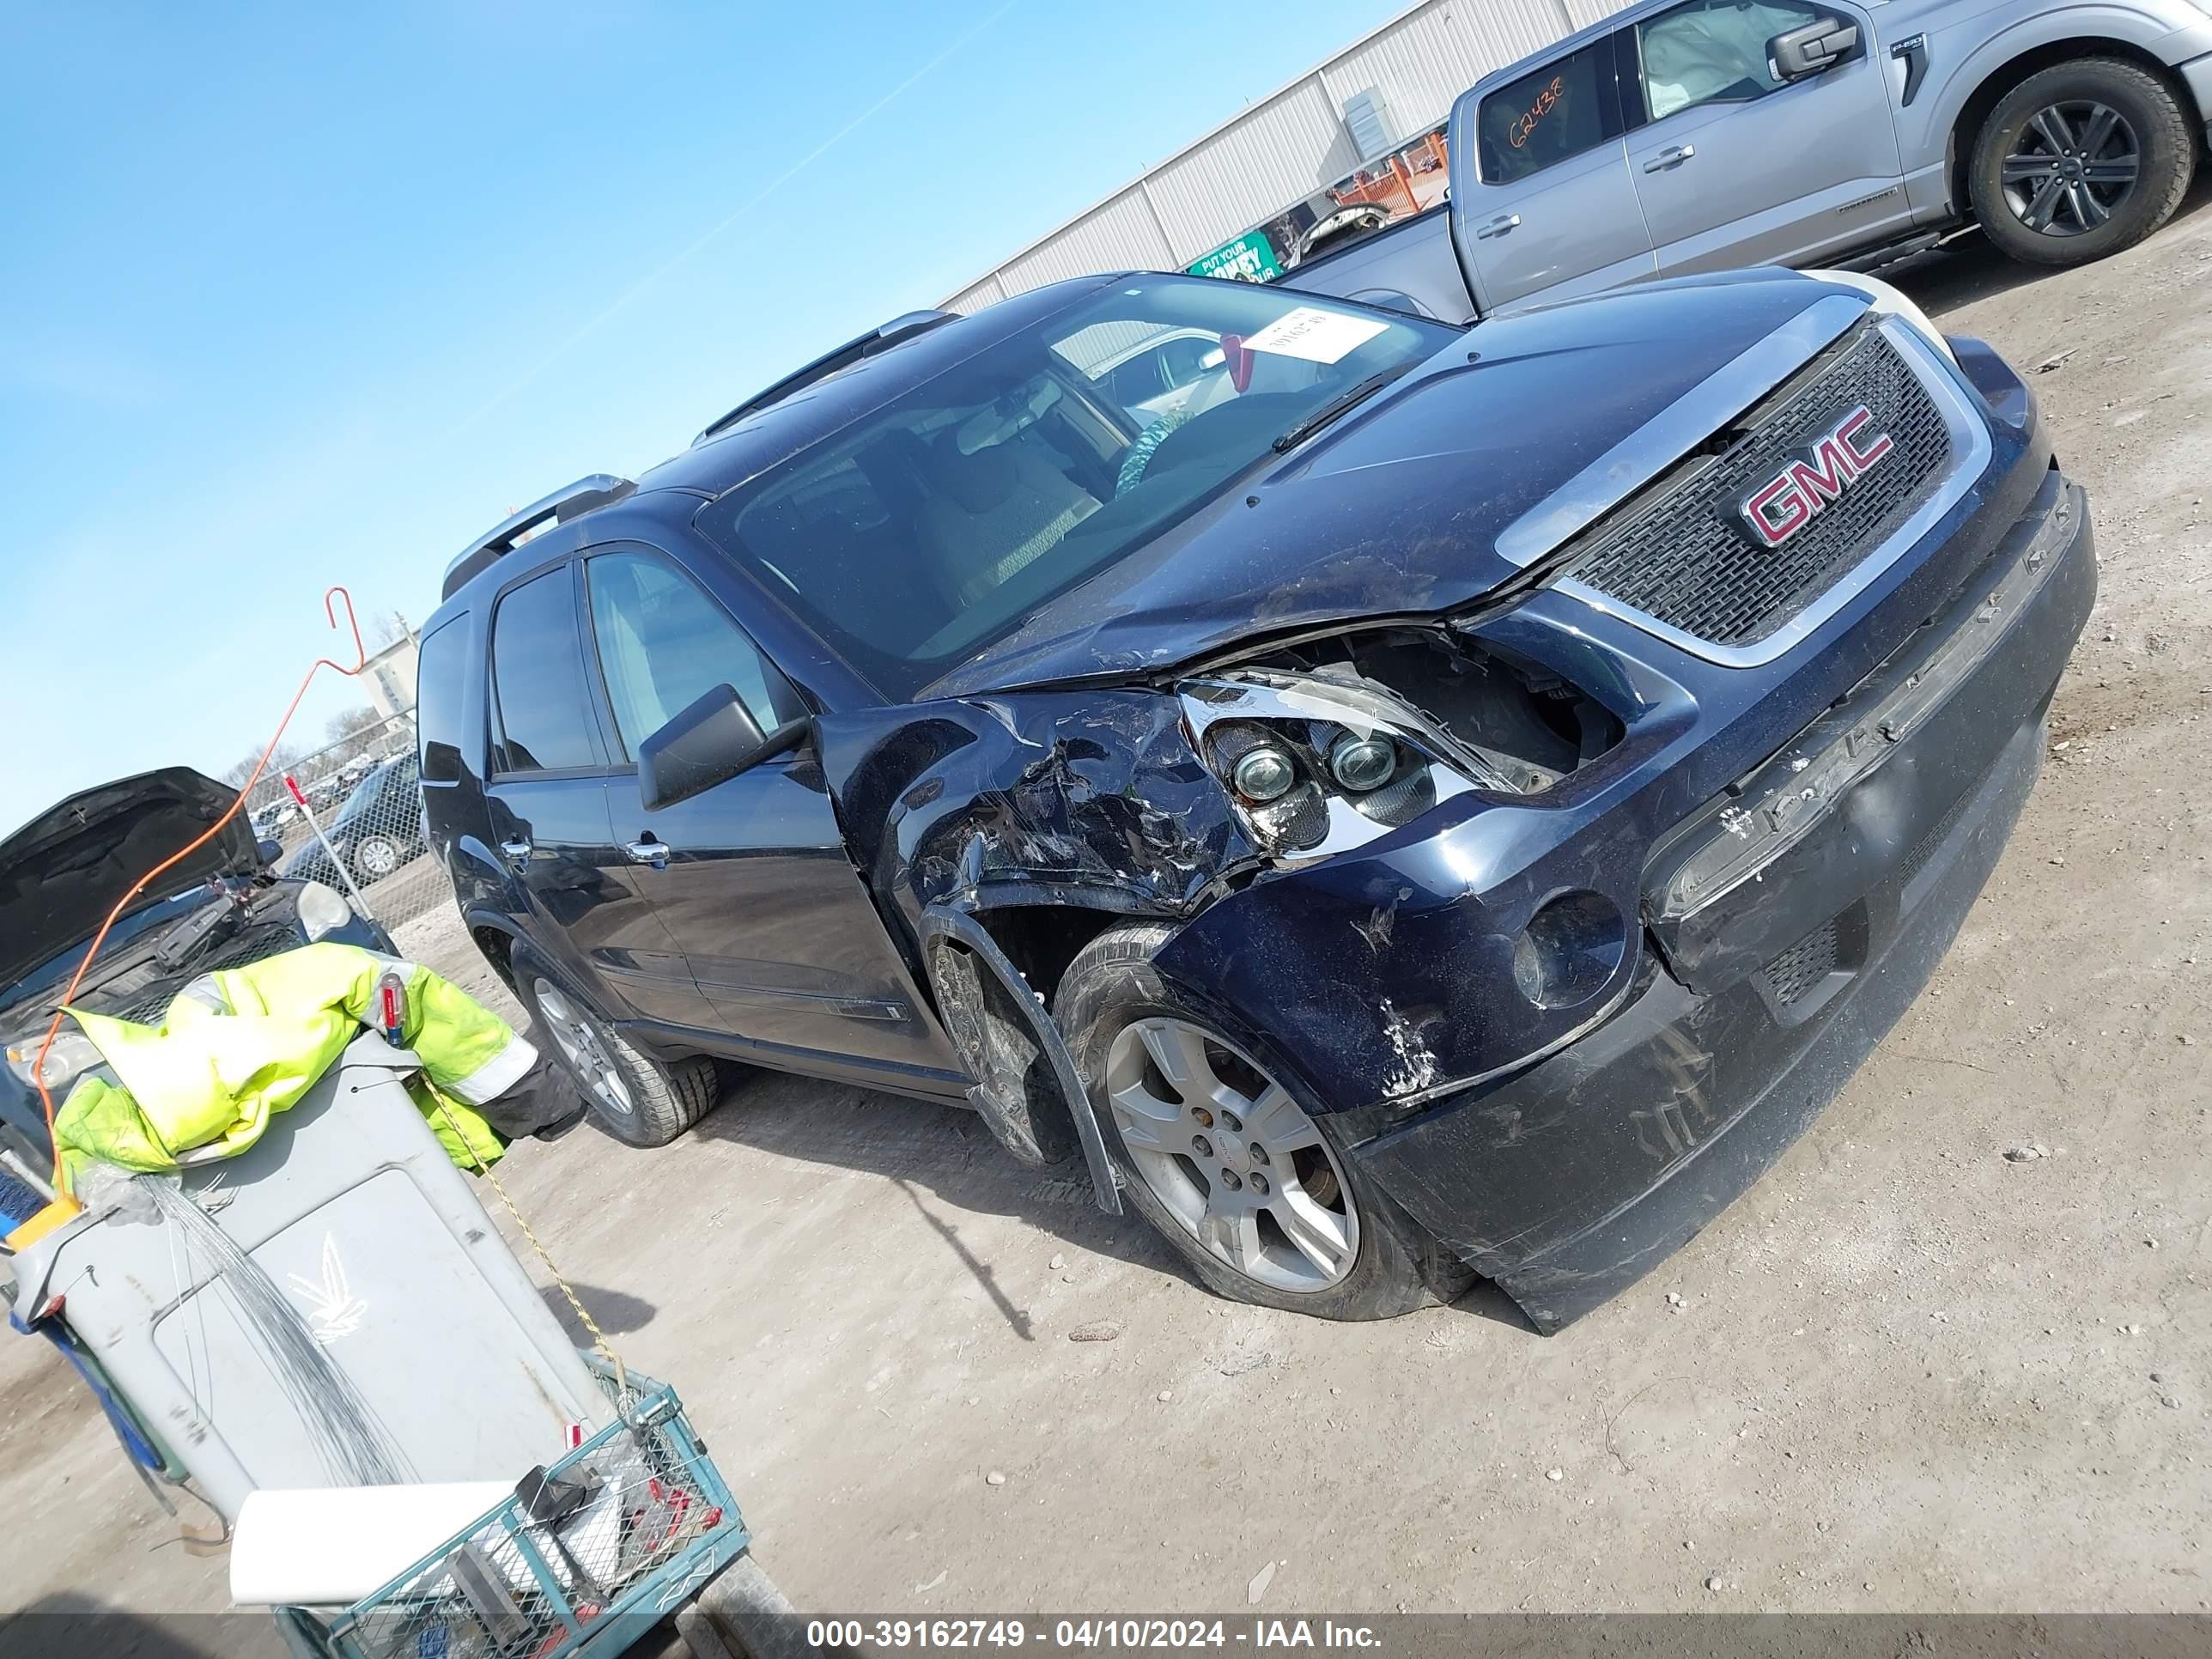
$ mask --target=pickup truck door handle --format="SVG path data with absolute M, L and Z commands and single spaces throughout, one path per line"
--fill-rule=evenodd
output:
M 1491 238 L 1506 234 L 1521 224 L 1521 216 L 1517 214 L 1509 214 L 1497 216 L 1474 229 L 1474 234 L 1477 240 Z
M 627 844 L 623 849 L 627 856 L 634 862 L 650 865 L 657 869 L 665 868 L 672 850 L 667 843 L 655 839 L 645 839 Z
M 1647 173 L 1656 173 L 1674 167 L 1694 157 L 1696 152 L 1692 144 L 1670 145 L 1658 151 L 1643 163 L 1643 170 Z
M 533 850 L 532 842 L 526 838 L 502 841 L 500 844 L 500 850 L 511 864 L 520 866 L 528 860 Z

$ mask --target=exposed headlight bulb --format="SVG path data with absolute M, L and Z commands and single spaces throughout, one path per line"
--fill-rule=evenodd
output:
M 1391 781 L 1397 769 L 1396 747 L 1388 739 L 1378 736 L 1356 737 L 1347 734 L 1338 740 L 1329 751 L 1329 769 L 1336 782 L 1349 792 L 1365 793 Z
M 1264 803 L 1281 799 L 1297 783 L 1297 766 L 1285 750 L 1270 744 L 1263 744 L 1249 750 L 1235 762 L 1231 773 L 1232 786 L 1247 799 Z

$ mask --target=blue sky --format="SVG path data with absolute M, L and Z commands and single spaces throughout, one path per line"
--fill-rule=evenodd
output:
M 307 663 L 333 643 L 321 617 L 323 588 L 344 582 L 362 611 L 428 615 L 445 562 L 513 507 L 583 473 L 647 467 L 763 380 L 889 315 L 935 301 L 1135 173 L 1402 8 L 1397 0 L 1122 0 L 1121 3 L 707 5 L 452 0 L 448 4 L 10 7 L 0 96 L 0 468 L 9 490 L 0 696 L 13 729 L 0 775 L 0 830 L 82 786 L 178 760 L 216 772 L 264 741 Z M 327 674 L 291 732 L 309 740 L 358 692 Z

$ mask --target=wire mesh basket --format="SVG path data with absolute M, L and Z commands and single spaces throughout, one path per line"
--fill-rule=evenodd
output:
M 738 1507 L 670 1387 L 632 1375 L 619 1419 L 404 1573 L 327 1623 L 290 1609 L 292 1634 L 319 1626 L 314 1649 L 346 1659 L 562 1659 L 619 1653 L 697 1594 L 750 1540 Z M 613 1377 L 595 1364 L 611 1395 L 617 1395 Z

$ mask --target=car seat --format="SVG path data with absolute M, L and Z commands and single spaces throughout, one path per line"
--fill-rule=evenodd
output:
M 1067 532 L 1099 507 L 1098 499 L 1015 439 L 963 453 L 955 432 L 947 432 L 932 443 L 928 455 L 929 492 L 921 507 L 919 526 L 946 597 L 963 606 L 972 605 L 1058 544 Z

